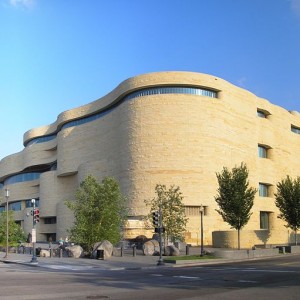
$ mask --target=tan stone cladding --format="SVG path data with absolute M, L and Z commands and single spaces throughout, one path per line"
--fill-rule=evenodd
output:
M 7 177 L 57 161 L 57 169 L 42 174 L 39 180 L 3 185 L 11 191 L 10 202 L 35 198 L 39 198 L 41 223 L 38 228 L 38 238 L 44 239 L 48 233 L 55 232 L 58 239 L 65 236 L 73 221 L 72 215 L 64 205 L 65 199 L 74 199 L 74 194 L 79 184 L 87 174 L 92 174 L 100 180 L 105 176 L 114 176 L 119 180 L 122 192 L 127 196 L 130 213 L 124 237 L 133 238 L 139 235 L 152 236 L 153 230 L 145 227 L 143 217 L 149 212 L 143 201 L 154 197 L 155 184 L 179 185 L 184 197 L 184 204 L 188 207 L 193 207 L 193 213 L 187 215 L 189 219 L 185 241 L 195 245 L 200 243 L 200 214 L 196 211 L 201 204 L 205 206 L 204 223 L 204 241 L 207 246 L 213 243 L 212 232 L 225 232 L 223 236 L 217 235 L 219 240 L 223 239 L 227 246 L 234 246 L 235 241 L 227 231 L 231 229 L 221 218 L 215 210 L 217 206 L 214 199 L 217 188 L 216 172 L 220 172 L 224 166 L 231 168 L 245 161 L 250 171 L 249 178 L 251 186 L 258 188 L 259 182 L 268 186 L 268 197 L 256 196 L 251 218 L 244 230 L 252 233 L 243 238 L 243 230 L 241 244 L 243 248 L 265 243 L 267 230 L 268 243 L 286 243 L 290 239 L 291 231 L 284 227 L 285 223 L 277 218 L 278 211 L 274 203 L 274 192 L 276 192 L 276 183 L 288 175 L 295 177 L 299 175 L 300 165 L 298 154 L 300 143 L 300 135 L 290 130 L 292 125 L 300 128 L 300 118 L 298 112 L 290 112 L 224 80 L 210 75 L 188 72 L 157 72 L 129 78 L 104 97 L 83 106 L 66 111 L 60 114 L 55 122 L 50 125 L 30 130 L 24 134 L 24 146 L 29 141 L 38 137 L 56 134 L 56 139 L 26 146 L 23 151 L 4 158 L 0 163 L 0 180 L 5 183 Z M 217 98 L 198 95 L 173 93 L 142 96 L 117 104 L 125 95 L 140 89 L 161 86 L 175 86 L 197 87 L 217 91 Z M 111 111 L 102 117 L 80 125 L 62 129 L 63 125 L 70 121 L 97 113 L 111 105 L 115 105 Z M 28 232 L 30 225 L 25 213 L 18 212 L 17 216 Z M 268 214 L 268 228 L 261 229 L 261 212 Z M 258 157 L 258 145 L 267 148 L 267 158 Z M 57 224 L 42 224 L 43 218 L 57 217 Z M 257 110 L 265 113 L 266 119 L 257 115 Z

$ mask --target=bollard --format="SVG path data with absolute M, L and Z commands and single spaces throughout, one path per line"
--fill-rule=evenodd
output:
M 62 256 L 63 250 L 61 249 L 59 249 L 59 258 L 63 257 Z
M 120 256 L 123 257 L 123 245 L 120 250 L 122 250 L 120 252 Z
M 133 245 L 133 257 L 137 256 L 136 255 L 136 245 Z
M 282 253 L 285 254 L 285 246 L 283 246 L 282 249 Z
M 51 259 L 52 256 L 52 248 L 49 249 L 50 257 Z
M 186 245 L 186 255 L 189 255 L 190 251 L 189 252 L 190 248 L 189 250 L 189 245 Z

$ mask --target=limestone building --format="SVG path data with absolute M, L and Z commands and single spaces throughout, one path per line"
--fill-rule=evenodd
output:
M 200 217 L 199 208 L 201 204 L 205 207 L 204 220 L 204 244 L 236 246 L 236 234 L 221 218 L 215 210 L 217 206 L 214 199 L 217 187 L 216 172 L 220 172 L 224 166 L 231 168 L 244 162 L 248 165 L 250 185 L 258 189 L 251 219 L 241 233 L 242 247 L 265 243 L 286 243 L 292 239 L 292 232 L 284 226 L 284 222 L 277 218 L 278 211 L 274 203 L 274 194 L 277 182 L 289 175 L 295 177 L 299 175 L 300 163 L 298 151 L 300 146 L 300 116 L 298 112 L 290 112 L 224 80 L 210 75 L 187 72 L 159 72 L 134 77 L 124 81 L 111 92 L 98 100 L 61 113 L 55 122 L 47 126 L 29 130 L 24 135 L 24 150 L 1 159 L 0 166 L 0 181 L 2 190 L 10 189 L 9 208 L 15 211 L 14 216 L 27 233 L 31 231 L 32 219 L 29 215 L 32 198 L 36 199 L 40 209 L 40 222 L 37 227 L 37 239 L 46 241 L 50 236 L 55 240 L 66 236 L 74 218 L 63 202 L 67 199 L 73 199 L 80 182 L 90 173 L 100 180 L 105 176 L 113 176 L 118 179 L 123 193 L 128 197 L 130 213 L 126 230 L 126 238 L 133 238 L 141 234 L 151 236 L 153 231 L 145 228 L 142 217 L 148 213 L 143 200 L 154 197 L 155 184 L 178 185 L 183 193 L 187 216 L 189 220 L 185 241 L 195 245 L 200 243 Z M 2 197 L 0 209 L 5 210 L 5 197 Z

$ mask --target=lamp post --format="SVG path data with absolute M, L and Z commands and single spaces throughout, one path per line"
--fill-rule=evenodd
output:
M 8 246 L 9 240 L 9 217 L 8 210 L 9 194 L 9 190 L 7 189 L 5 189 L 6 206 L 6 254 L 4 258 L 8 259 L 8 254 L 9 244 Z
M 200 212 L 200 235 L 201 239 L 200 250 L 200 256 L 202 257 L 204 252 L 203 249 L 203 220 L 204 208 L 201 203 L 199 210 Z
M 33 220 L 32 237 L 33 253 L 32 259 L 31 261 L 32 263 L 36 263 L 38 262 L 37 259 L 35 247 L 36 239 L 36 231 L 35 226 L 36 222 L 35 217 L 35 199 L 31 199 L 32 206 L 33 208 L 32 212 Z

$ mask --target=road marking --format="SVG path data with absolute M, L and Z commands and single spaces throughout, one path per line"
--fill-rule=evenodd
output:
M 257 281 L 245 280 L 238 280 L 238 282 L 243 283 L 257 283 Z
M 153 276 L 160 277 L 164 275 L 161 274 L 150 274 Z
M 295 273 L 298 271 L 284 270 L 271 270 L 255 269 L 248 269 L 246 270 L 242 270 L 240 271 L 247 272 L 262 272 L 277 273 Z
M 200 279 L 200 277 L 185 276 L 172 276 L 175 278 L 191 279 Z
M 60 270 L 74 270 L 72 271 L 85 270 L 91 269 L 94 267 L 90 266 L 71 266 L 55 265 L 46 265 L 48 266 L 44 266 L 42 267 L 51 269 Z

